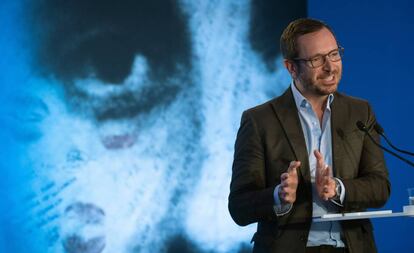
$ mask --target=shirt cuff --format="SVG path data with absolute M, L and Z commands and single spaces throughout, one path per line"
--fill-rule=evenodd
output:
M 331 199 L 331 203 L 332 202 L 337 205 L 343 207 L 343 203 L 345 198 L 345 187 L 343 183 L 340 179 L 335 177 L 334 179 L 339 185 L 339 196 L 334 197 L 336 198 Z
M 274 203 L 275 203 L 273 207 L 276 215 L 278 216 L 282 216 L 288 213 L 289 213 L 292 208 L 293 205 L 292 204 L 282 203 L 279 197 L 278 191 L 279 193 L 280 184 L 276 186 L 273 193 L 274 199 Z

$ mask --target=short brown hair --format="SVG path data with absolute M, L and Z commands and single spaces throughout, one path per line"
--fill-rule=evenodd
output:
M 281 36 L 280 41 L 280 47 L 282 55 L 286 59 L 292 60 L 298 57 L 298 52 L 296 42 L 299 36 L 318 31 L 326 27 L 333 35 L 336 38 L 332 30 L 327 24 L 322 21 L 314 19 L 308 18 L 301 18 L 291 22 L 284 30 Z

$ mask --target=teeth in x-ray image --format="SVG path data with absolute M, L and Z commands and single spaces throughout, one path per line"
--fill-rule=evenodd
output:
M 39 10 L 34 19 L 57 32 L 60 36 L 40 32 L 38 45 L 46 48 L 32 49 L 34 57 L 40 59 L 27 76 L 26 91 L 14 96 L 11 109 L 0 118 L 0 122 L 6 122 L 7 131 L 13 140 L 19 159 L 14 168 L 14 196 L 8 196 L 9 212 L 4 218 L 6 226 L 2 231 L 11 239 L 4 243 L 13 252 L 54 253 L 219 252 L 241 252 L 250 248 L 248 244 L 255 227 L 241 228 L 234 224 L 228 213 L 227 205 L 234 141 L 242 111 L 282 92 L 289 85 L 288 74 L 282 70 L 281 59 L 275 54 L 270 67 L 249 41 L 252 11 L 255 1 L 200 1 L 182 0 L 168 3 L 172 12 L 151 14 L 175 17 L 182 21 L 170 21 L 178 27 L 158 24 L 146 14 L 150 23 L 141 25 L 126 17 L 133 12 L 118 16 L 107 10 L 101 10 L 89 2 L 78 3 L 82 11 L 69 11 L 73 6 L 67 2 L 58 4 L 51 1 L 34 2 L 26 6 Z M 140 48 L 134 48 L 126 42 L 117 52 L 110 37 L 129 38 L 111 32 L 119 28 L 114 20 L 118 20 Z M 130 7 L 162 6 L 166 1 L 124 1 Z M 162 29 L 163 37 L 156 31 L 138 33 L 141 26 L 147 29 L 151 24 Z M 71 21 L 71 15 L 77 16 L 89 7 L 97 12 L 90 11 L 89 16 Z M 152 36 L 166 40 L 151 47 L 144 43 Z M 97 17 L 106 27 L 93 22 Z M 76 20 L 82 20 L 82 26 L 74 26 Z M 179 41 L 168 41 L 177 34 Z M 111 8 L 114 13 L 123 5 Z M 110 18 L 98 16 L 101 11 Z M 127 51 L 127 57 L 119 57 Z

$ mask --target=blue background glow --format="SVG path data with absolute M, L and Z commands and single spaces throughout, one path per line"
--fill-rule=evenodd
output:
M 163 12 L 161 1 L 149 1 L 156 12 L 140 13 L 149 19 L 133 25 L 140 28 L 129 34 L 132 42 L 116 48 L 121 37 L 113 42 L 108 37 L 98 37 L 114 27 L 98 26 L 83 30 L 84 24 L 80 22 L 81 35 L 64 30 L 62 34 L 68 37 L 53 38 L 63 43 L 45 44 L 45 35 L 60 33 L 47 23 L 38 20 L 68 20 L 65 11 L 42 9 L 49 1 L 3 0 L 0 4 L 0 253 L 248 252 L 255 225 L 240 228 L 231 219 L 226 209 L 234 142 L 242 111 L 279 94 L 288 86 L 290 79 L 282 65 L 276 46 L 279 35 L 268 31 L 284 27 L 289 20 L 304 15 L 324 20 L 333 27 L 341 44 L 345 48 L 344 73 L 340 86 L 341 92 L 368 99 L 387 134 L 398 146 L 413 150 L 412 77 L 414 66 L 410 63 L 414 55 L 411 45 L 414 44 L 412 15 L 414 6 L 410 1 L 364 1 L 327 2 L 322 0 L 303 1 L 226 1 L 181 0 L 181 1 L 165 1 L 170 11 Z M 414 220 L 410 218 L 374 219 L 376 240 L 380 252 L 414 252 L 414 246 L 410 243 Z M 414 169 L 387 155 L 386 157 L 392 183 L 392 195 L 384 209 L 399 211 L 408 202 L 406 189 L 414 186 Z M 85 58 L 70 58 L 78 48 L 73 45 L 100 39 L 108 47 L 96 47 L 79 55 Z M 126 75 L 120 75 L 124 69 L 116 71 L 122 65 L 117 56 L 131 49 Z M 159 22 L 156 14 L 177 18 L 169 26 Z M 93 53 L 102 51 L 103 58 L 94 63 Z M 113 7 L 113 12 L 119 11 L 110 1 L 101 1 Z M 280 16 L 280 19 L 266 19 L 266 15 Z M 66 61 L 63 52 L 78 65 Z M 85 7 L 79 13 L 90 14 L 91 11 Z M 157 46 L 149 47 L 145 43 L 147 39 Z M 128 24 L 116 28 L 128 31 Z M 161 35 L 150 29 L 164 29 Z M 137 43 L 142 51 L 132 48 Z M 279 20 L 276 26 L 267 25 Z

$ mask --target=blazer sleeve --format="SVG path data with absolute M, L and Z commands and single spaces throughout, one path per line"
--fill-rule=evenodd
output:
M 387 169 L 385 163 L 383 152 L 379 147 L 375 145 L 368 135 L 364 133 L 362 141 L 362 149 L 358 167 L 357 177 L 352 179 L 343 179 L 342 181 L 346 188 L 344 210 L 359 210 L 369 208 L 378 208 L 384 205 L 390 196 L 391 187 Z M 367 126 L 372 126 L 376 123 L 375 117 L 368 103 L 366 105 L 368 109 L 363 110 L 368 113 L 367 121 L 363 123 Z M 374 138 L 376 142 L 380 142 L 379 136 L 376 132 L 373 127 L 370 127 L 369 133 Z
M 275 220 L 277 218 L 274 209 L 274 199 L 273 195 L 274 187 L 266 187 L 265 174 L 265 158 L 263 141 L 256 123 L 251 115 L 249 111 L 245 111 L 242 116 L 240 127 L 237 136 L 235 144 L 234 159 L 232 169 L 232 174 L 228 206 L 230 214 L 235 222 L 239 225 L 243 226 L 254 222 Z

